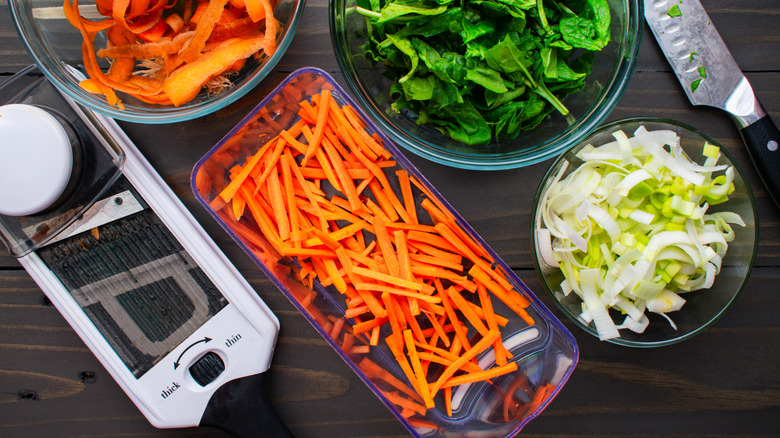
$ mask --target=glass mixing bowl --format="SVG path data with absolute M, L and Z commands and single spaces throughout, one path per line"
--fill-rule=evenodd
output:
M 397 144 L 414 153 L 435 162 L 459 168 L 483 170 L 494 170 L 514 168 L 533 164 L 557 155 L 571 147 L 603 122 L 619 100 L 633 72 L 641 42 L 643 2 L 636 0 L 608 0 L 611 13 L 611 41 L 605 48 L 596 54 L 591 73 L 583 90 L 564 99 L 563 103 L 570 111 L 570 118 L 555 114 L 532 131 L 521 133 L 517 139 L 493 139 L 489 145 L 473 146 L 453 140 L 432 126 L 415 124 L 416 116 L 408 111 L 396 112 L 391 107 L 390 80 L 384 76 L 385 68 L 382 64 L 373 66 L 365 56 L 362 46 L 367 40 L 366 18 L 356 11 L 357 0 L 330 0 L 330 24 L 332 43 L 349 89 L 380 128 Z
M 82 53 L 82 36 L 79 30 L 70 24 L 62 13 L 63 2 L 59 0 L 8 0 L 13 20 L 20 36 L 36 64 L 48 79 L 62 92 L 80 104 L 93 110 L 117 119 L 140 123 L 161 124 L 193 119 L 216 111 L 232 103 L 248 92 L 267 76 L 285 53 L 295 34 L 304 8 L 305 0 L 279 0 L 273 13 L 279 22 L 276 50 L 272 56 L 250 57 L 238 74 L 231 77 L 232 87 L 222 92 L 214 94 L 203 90 L 191 101 L 180 106 L 152 104 L 118 93 L 125 106 L 123 110 L 109 104 L 104 96 L 91 93 L 82 88 L 79 83 L 86 75 Z M 98 15 L 94 0 L 85 0 L 78 3 L 81 15 L 94 21 L 105 17 Z M 95 42 L 95 48 L 106 47 L 105 31 L 98 33 Z M 101 68 L 106 72 L 109 63 L 99 58 Z
M 564 295 L 561 284 L 565 277 L 560 268 L 555 268 L 544 262 L 540 248 L 540 239 L 536 231 L 542 212 L 543 201 L 555 179 L 565 180 L 566 176 L 579 167 L 582 161 L 576 154 L 589 145 L 596 147 L 614 141 L 613 132 L 621 130 L 630 138 L 639 126 L 644 126 L 648 131 L 671 130 L 678 134 L 683 152 L 695 163 L 704 164 L 702 149 L 705 142 L 718 146 L 722 154 L 717 163 L 734 166 L 734 190 L 725 203 L 710 206 L 706 212 L 729 211 L 739 214 L 746 226 L 732 225 L 735 236 L 722 260 L 721 270 L 714 278 L 713 287 L 679 294 L 686 300 L 681 309 L 665 314 L 676 324 L 676 329 L 661 315 L 645 311 L 650 323 L 643 333 L 636 333 L 627 329 L 620 329 L 620 337 L 608 339 L 611 343 L 635 347 L 656 347 L 674 344 L 700 333 L 713 324 L 731 307 L 747 283 L 756 256 L 758 233 L 755 200 L 748 182 L 737 164 L 717 142 L 697 129 L 673 120 L 650 118 L 636 118 L 616 121 L 602 126 L 561 156 L 551 165 L 537 191 L 532 211 L 531 250 L 537 274 L 545 290 L 562 312 L 578 326 L 595 337 L 599 336 L 592 322 L 586 322 L 580 316 L 582 312 L 582 300 L 575 291 Z M 609 310 L 615 324 L 622 324 L 626 315 L 616 310 Z

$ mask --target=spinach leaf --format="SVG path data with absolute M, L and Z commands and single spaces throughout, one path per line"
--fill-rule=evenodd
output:
M 435 76 L 427 76 L 425 77 L 418 77 L 407 80 L 403 82 L 400 82 L 405 96 L 407 100 L 418 100 L 425 101 L 430 100 L 433 96 L 435 81 Z
M 534 94 L 529 99 L 524 101 L 514 101 L 508 102 L 488 114 L 487 118 L 490 122 L 495 132 L 499 133 L 502 137 L 515 138 L 522 132 L 535 128 L 546 116 L 544 109 L 546 105 L 544 101 Z
M 509 91 L 503 79 L 498 71 L 487 67 L 485 64 L 472 61 L 466 71 L 466 79 L 467 79 L 483 87 L 487 90 L 497 93 L 503 93 Z
M 586 7 L 579 16 L 569 11 L 570 14 L 561 19 L 559 24 L 561 33 L 564 40 L 573 47 L 582 48 L 593 51 L 598 51 L 604 48 L 608 43 L 610 39 L 610 28 L 611 20 L 608 3 L 604 0 L 587 0 Z
M 428 6 L 425 2 L 415 1 L 404 1 L 400 0 L 395 2 L 389 3 L 381 9 L 379 19 L 375 22 L 378 24 L 384 24 L 390 22 L 402 22 L 409 19 L 408 15 L 422 16 L 439 15 L 447 10 L 446 5 L 439 5 L 435 7 Z
M 582 72 L 577 72 L 572 69 L 566 62 L 557 62 L 557 70 L 556 77 L 558 81 L 569 82 L 575 82 L 586 77 L 588 73 Z
M 524 54 L 515 42 L 514 42 L 509 35 L 496 44 L 485 51 L 484 58 L 488 65 L 495 70 L 507 73 L 512 73 L 524 69 L 526 59 Z
M 475 23 L 474 23 L 464 16 L 461 21 L 463 30 L 460 33 L 464 43 L 467 43 L 480 37 L 491 33 L 494 31 L 495 25 L 489 20 L 481 20 Z
M 485 92 L 485 102 L 487 105 L 487 109 L 493 109 L 505 103 L 510 102 L 518 98 L 523 95 L 526 91 L 525 85 L 521 85 L 505 93 L 496 93 L 488 91 Z
M 518 10 L 527 10 L 532 8 L 536 6 L 538 0 L 500 0 L 496 3 L 501 3 L 517 9 Z
M 398 37 L 409 37 L 413 36 L 432 37 L 447 32 L 457 33 L 461 31 L 460 19 L 462 15 L 462 11 L 460 7 L 454 7 L 438 15 L 430 16 L 423 22 L 418 24 L 411 22 L 394 33 Z
M 465 102 L 456 84 L 448 83 L 438 80 L 434 81 L 434 86 L 432 96 L 428 106 L 432 110 L 438 110 L 438 108 L 443 108 L 453 104 L 461 103 Z
M 601 46 L 595 41 L 596 31 L 596 27 L 592 20 L 576 16 L 572 16 L 561 19 L 559 26 L 560 31 L 564 41 L 573 47 L 582 48 L 590 50 L 599 50 Z
M 485 16 L 504 18 L 508 15 L 514 19 L 519 19 L 521 23 L 525 24 L 526 20 L 525 21 L 526 14 L 524 10 L 531 6 L 524 7 L 518 2 L 514 2 L 510 0 L 506 2 L 500 2 L 492 0 L 472 0 L 469 4 L 474 7 L 480 9 Z M 536 0 L 531 0 L 529 4 L 534 5 Z
M 596 30 L 597 40 L 599 44 L 601 50 L 607 45 L 611 38 L 610 34 L 611 24 L 611 15 L 609 9 L 609 5 L 606 0 L 589 0 L 588 3 L 593 14 L 593 19 L 596 25 Z
M 544 67 L 544 77 L 547 79 L 558 79 L 558 64 L 557 49 L 554 47 L 547 46 L 540 51 L 540 55 L 542 60 L 542 64 Z
M 470 144 L 484 144 L 489 142 L 491 138 L 491 130 L 487 123 L 478 110 L 471 103 L 466 102 L 462 103 L 450 105 L 443 108 L 434 115 L 431 115 L 431 122 L 435 125 L 443 129 L 454 139 L 463 143 Z
M 408 38 L 400 38 L 393 35 L 388 35 L 388 40 L 401 52 L 409 58 L 409 70 L 403 77 L 399 79 L 399 82 L 404 82 L 412 76 L 417 68 L 419 61 L 419 56 Z

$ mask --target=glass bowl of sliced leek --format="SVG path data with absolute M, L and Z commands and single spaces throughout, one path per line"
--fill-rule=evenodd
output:
M 579 327 L 602 340 L 625 346 L 652 347 L 670 345 L 697 335 L 716 322 L 733 304 L 747 283 L 756 254 L 758 236 L 755 201 L 748 182 L 739 167 L 715 140 L 693 127 L 668 119 L 635 118 L 617 121 L 604 125 L 560 157 L 551 165 L 536 194 L 532 214 L 531 250 L 540 281 L 559 309 Z

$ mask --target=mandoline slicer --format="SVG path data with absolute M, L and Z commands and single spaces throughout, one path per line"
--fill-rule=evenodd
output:
M 169 428 L 205 425 L 217 427 L 238 436 L 290 436 L 269 405 L 265 370 L 269 369 L 278 331 L 277 319 L 113 120 L 84 109 L 59 93 L 32 65 L 0 85 L 0 153 L 6 165 L 0 176 L 0 236 L 8 248 L 149 421 L 156 427 Z

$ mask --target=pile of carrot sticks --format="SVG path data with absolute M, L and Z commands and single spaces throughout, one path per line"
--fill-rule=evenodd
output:
M 446 413 L 452 414 L 451 398 L 453 386 L 494 379 L 517 370 L 517 364 L 502 343 L 502 328 L 513 318 L 519 317 L 529 326 L 535 322 L 526 310 L 530 301 L 514 287 L 492 257 L 459 223 L 447 207 L 419 179 L 400 166 L 350 105 L 341 105 L 324 82 L 292 81 L 257 115 L 278 130 L 246 157 L 211 157 L 218 161 L 242 163 L 229 168 L 224 181 L 215 182 L 216 172 L 197 174 L 195 183 L 202 195 L 217 189 L 210 206 L 228 221 L 229 226 L 243 239 L 275 255 L 270 261 L 294 260 L 294 277 L 309 289 L 334 287 L 343 297 L 346 307 L 343 317 L 353 323 L 340 324 L 334 335 L 343 330 L 342 343 L 352 346 L 357 338 L 375 347 L 383 341 L 412 385 L 416 400 L 406 400 L 405 405 L 414 404 L 418 413 L 435 407 L 434 398 L 441 393 Z M 360 367 L 388 381 L 393 378 L 366 358 Z M 492 349 L 496 363 L 484 371 L 478 364 L 477 358 Z M 518 316 L 496 312 L 497 302 Z M 403 391 L 404 384 L 392 383 Z

